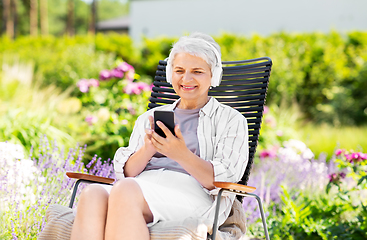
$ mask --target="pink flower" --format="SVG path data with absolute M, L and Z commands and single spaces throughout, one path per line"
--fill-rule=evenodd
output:
M 345 156 L 347 161 L 348 160 L 349 162 L 353 162 L 353 159 L 352 154 L 346 154 Z
M 151 91 L 151 88 L 147 83 L 143 82 L 138 82 L 137 85 L 139 86 L 137 86 L 140 90 L 145 91 Z
M 77 86 L 80 90 L 81 92 L 85 93 L 89 91 L 89 81 L 86 79 L 82 79 L 78 81 Z
M 111 74 L 112 73 L 108 70 L 102 70 L 100 73 L 99 77 L 101 81 L 102 80 L 103 81 L 108 80 L 112 77 Z
M 344 151 L 344 149 L 337 149 L 335 152 L 336 157 L 337 156 L 340 156 Z
M 283 131 L 281 130 L 277 130 L 276 133 L 276 135 L 280 137 L 283 136 Z
M 132 94 L 136 94 L 136 95 L 140 94 L 141 90 L 140 90 L 135 82 L 130 82 L 129 84 L 125 86 L 124 91 L 126 93 L 130 95 Z
M 124 74 L 125 73 L 120 70 L 116 68 L 114 69 L 110 72 L 111 76 L 117 78 L 121 78 L 119 79 L 123 78 Z
M 89 79 L 89 86 L 92 87 L 98 87 L 99 85 L 99 81 L 96 79 Z
M 134 67 L 129 64 L 125 62 L 121 63 L 119 66 L 118 65 L 116 69 L 117 69 L 123 72 L 123 73 L 128 71 L 132 71 L 130 70 L 134 71 Z
M 351 156 L 352 159 L 358 160 L 359 158 L 359 153 L 352 153 Z
M 267 114 L 269 112 L 269 108 L 266 106 L 264 106 L 264 109 L 263 114 Z
M 90 115 L 86 117 L 85 120 L 90 126 L 97 122 L 98 121 L 97 117 L 93 116 L 94 115 Z
M 127 108 L 129 112 L 131 115 L 135 115 L 136 113 L 136 111 L 132 105 L 130 104 Z
M 270 115 L 266 117 L 265 116 L 265 121 L 269 126 L 273 128 L 274 127 L 276 127 L 276 119 Z
M 82 79 L 78 81 L 77 85 L 81 92 L 85 93 L 88 92 L 90 87 L 98 87 L 99 85 L 99 81 L 95 79 L 88 79 L 90 80 L 84 79 Z
M 365 153 L 360 153 L 360 158 L 363 160 L 367 160 L 367 154 Z
M 134 94 L 138 95 L 139 94 L 143 91 L 149 91 L 151 90 L 150 86 L 146 83 L 142 82 L 130 82 L 126 87 L 125 85 L 124 92 L 128 94 L 130 94 L 128 95 Z
M 275 158 L 276 156 L 276 148 L 273 148 L 269 150 L 262 150 L 259 155 L 260 155 L 261 160 L 262 159 L 267 158 Z
M 131 70 L 126 73 L 126 77 L 129 81 L 133 81 L 134 80 L 135 72 L 134 70 Z

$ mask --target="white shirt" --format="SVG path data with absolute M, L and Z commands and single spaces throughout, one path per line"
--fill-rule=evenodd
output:
M 199 144 L 201 158 L 212 163 L 214 170 L 215 182 L 238 182 L 243 175 L 247 165 L 248 159 L 248 130 L 246 118 L 238 111 L 230 107 L 220 103 L 215 98 L 211 98 L 204 107 L 200 109 L 197 133 Z M 114 159 L 114 168 L 117 179 L 125 178 L 123 168 L 126 162 L 131 155 L 143 146 L 144 143 L 145 129 L 150 127 L 148 116 L 153 116 L 154 110 L 173 110 L 179 102 L 179 99 L 172 104 L 161 106 L 150 110 L 139 116 L 135 124 L 129 143 L 129 147 L 121 147 L 116 151 Z M 232 195 L 227 197 L 223 197 L 220 211 L 219 224 L 223 223 L 228 216 L 235 196 Z M 214 201 L 213 205 L 204 216 L 208 218 L 214 219 L 214 212 L 215 206 Z M 212 194 L 218 191 L 211 191 Z

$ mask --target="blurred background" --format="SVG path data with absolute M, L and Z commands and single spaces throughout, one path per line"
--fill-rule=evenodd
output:
M 0 239 L 36 239 L 46 224 L 46 209 L 53 204 L 68 205 L 73 180 L 65 177 L 65 171 L 76 171 L 107 177 L 114 177 L 112 159 L 117 147 L 127 146 L 136 118 L 146 110 L 149 96 L 158 61 L 167 58 L 173 42 L 183 35 L 198 31 L 212 35 L 221 47 L 223 60 L 241 60 L 269 56 L 273 63 L 260 137 L 248 186 L 254 186 L 265 206 L 271 239 L 305 239 L 309 240 L 346 239 L 367 239 L 367 1 L 363 0 L 263 0 L 259 1 L 241 0 L 0 0 L 0 228 Z M 263 240 L 263 231 L 255 200 L 244 199 L 243 203 L 247 219 L 247 238 Z
M 268 112 L 264 120 L 260 149 L 265 150 L 281 144 L 285 139 L 294 138 L 305 142 L 318 157 L 323 152 L 330 158 L 335 149 L 340 147 L 363 150 L 367 149 L 367 91 L 367 17 L 365 13 L 367 2 L 362 0 L 345 1 L 341 0 L 312 0 L 305 2 L 286 0 L 272 1 L 214 0 L 8 0 L 2 0 L 0 4 L 1 33 L 0 46 L 1 81 L 0 94 L 0 140 L 20 143 L 29 152 L 32 145 L 38 145 L 40 136 L 46 135 L 67 148 L 76 144 L 87 145 L 87 156 L 97 154 L 104 159 L 112 158 L 117 147 L 127 144 L 135 118 L 145 110 L 148 94 L 147 87 L 140 87 L 139 94 L 133 89 L 126 74 L 114 75 L 116 68 L 122 63 L 127 63 L 135 69 L 129 74 L 134 83 L 151 84 L 158 61 L 167 57 L 172 43 L 182 35 L 197 31 L 208 33 L 216 39 L 222 48 L 223 60 L 237 60 L 268 56 L 274 63 L 267 100 Z

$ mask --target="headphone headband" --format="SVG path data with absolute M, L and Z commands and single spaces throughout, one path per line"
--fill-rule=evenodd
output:
M 203 42 L 208 45 L 215 55 L 217 60 L 216 64 L 211 68 L 212 73 L 211 86 L 214 87 L 219 86 L 222 76 L 222 66 L 220 54 L 218 50 L 209 42 L 203 39 L 199 38 L 187 38 L 184 40 L 180 40 L 183 41 L 187 41 L 192 42 L 199 41 Z M 167 61 L 166 72 L 166 76 L 167 82 L 171 83 L 172 81 L 172 55 L 171 57 L 172 52 L 172 50 Z

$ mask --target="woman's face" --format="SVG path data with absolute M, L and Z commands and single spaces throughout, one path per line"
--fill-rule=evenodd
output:
M 205 105 L 208 99 L 208 91 L 211 84 L 211 78 L 212 76 L 210 67 L 205 60 L 199 57 L 191 55 L 187 53 L 178 53 L 175 57 L 173 61 L 172 72 L 172 85 L 177 94 L 181 97 L 181 102 L 185 106 L 189 108 L 199 108 Z

